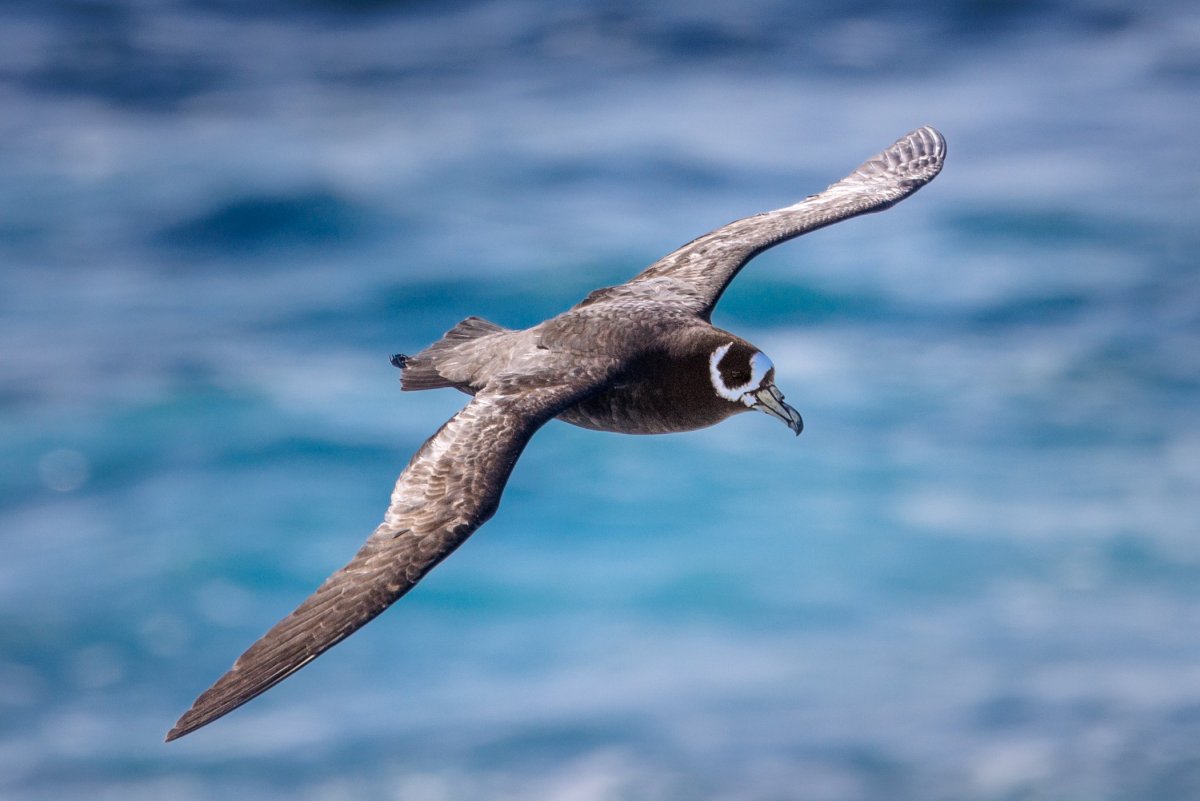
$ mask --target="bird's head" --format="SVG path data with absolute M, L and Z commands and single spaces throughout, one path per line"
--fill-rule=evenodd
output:
M 749 344 L 738 341 L 731 341 L 718 345 L 709 356 L 709 373 L 712 386 L 717 395 L 728 402 L 743 405 L 749 409 L 763 412 L 779 419 L 799 436 L 803 428 L 803 420 L 795 409 L 784 402 L 784 396 L 774 383 L 774 366 L 769 357 Z

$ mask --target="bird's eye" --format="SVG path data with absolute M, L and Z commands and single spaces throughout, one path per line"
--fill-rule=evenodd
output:
M 726 386 L 732 388 L 744 386 L 749 383 L 752 377 L 752 370 L 749 358 L 740 348 L 731 348 L 718 365 L 720 375 Z

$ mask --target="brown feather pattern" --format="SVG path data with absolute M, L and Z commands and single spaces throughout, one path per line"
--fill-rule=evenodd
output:
M 567 385 L 538 383 L 536 375 L 503 380 L 474 398 L 419 449 L 397 481 L 385 518 L 349 563 L 326 579 L 307 600 L 252 645 L 210 689 L 201 695 L 166 736 L 169 742 L 226 714 L 275 685 L 363 626 L 402 596 L 494 513 L 511 470 L 531 435 L 552 416 L 597 388 L 609 374 L 609 366 L 601 362 L 592 364 L 591 381 Z
M 839 181 L 791 206 L 736 221 L 690 242 L 654 264 L 626 284 L 596 290 L 569 311 L 524 331 L 510 331 L 478 318 L 467 318 L 415 357 L 395 356 L 392 362 L 403 369 L 403 389 L 457 388 L 475 397 L 421 446 L 397 481 L 384 519 L 349 563 L 329 577 L 307 600 L 255 642 L 211 688 L 201 695 L 166 737 L 170 741 L 213 721 L 280 682 L 371 620 L 413 587 L 494 513 L 512 468 L 532 434 L 552 416 L 590 429 L 648 434 L 697 429 L 749 410 L 747 405 L 716 394 L 710 378 L 710 356 L 724 346 L 727 360 L 718 366 L 729 387 L 748 371 L 754 345 L 710 325 L 710 313 L 728 284 L 754 255 L 783 241 L 851 217 L 888 208 L 933 179 L 940 172 L 947 148 L 939 132 L 927 127 L 913 131 Z M 769 388 L 779 403 L 783 397 L 771 382 Z
M 663 303 L 675 300 L 706 321 L 725 289 L 750 259 L 761 252 L 787 240 L 858 215 L 885 210 L 918 190 L 938 175 L 946 157 L 946 142 L 939 132 L 928 126 L 915 130 L 864 163 L 845 178 L 791 206 L 740 219 L 693 240 L 650 266 L 628 283 L 611 289 L 614 295 L 644 294 L 648 290 Z

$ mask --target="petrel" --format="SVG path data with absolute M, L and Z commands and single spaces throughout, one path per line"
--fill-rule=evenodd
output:
M 213 686 L 200 695 L 165 738 L 172 741 L 217 719 L 279 683 L 374 618 L 401 597 L 493 515 L 514 465 L 533 433 L 553 417 L 589 429 L 634 434 L 656 434 L 700 429 L 751 409 L 773 416 L 799 435 L 803 421 L 776 386 L 772 361 L 750 342 L 710 324 L 711 312 L 729 283 L 754 256 L 779 243 L 857 215 L 885 210 L 938 176 L 946 154 L 945 140 L 933 127 L 922 127 L 908 134 L 831 186 L 790 206 L 738 220 L 695 239 L 655 263 L 626 283 L 595 290 L 566 312 L 525 330 L 510 330 L 474 316 L 460 322 L 435 343 L 413 356 L 393 355 L 405 391 L 451 387 L 472 396 L 468 403 L 420 447 L 396 481 L 384 519 L 349 563 L 329 576 L 312 595 L 247 649 Z

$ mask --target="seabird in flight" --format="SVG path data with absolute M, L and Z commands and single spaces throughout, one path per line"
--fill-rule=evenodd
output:
M 799 435 L 803 421 L 776 386 L 773 362 L 748 341 L 711 325 L 710 315 L 726 287 L 751 258 L 774 245 L 841 220 L 890 207 L 938 176 L 947 151 L 943 137 L 930 126 L 913 131 L 836 183 L 793 205 L 736 221 L 691 241 L 624 284 L 595 290 L 568 311 L 525 330 L 510 330 L 476 317 L 467 318 L 416 356 L 394 355 L 404 391 L 452 387 L 472 396 L 470 401 L 421 446 L 398 478 L 383 520 L 348 564 L 328 577 L 314 593 L 252 645 L 213 686 L 202 694 L 165 737 L 169 742 L 214 721 L 283 680 L 374 618 L 407 592 L 494 514 L 513 466 L 533 433 L 553 417 L 589 429 L 635 434 L 679 432 L 713 425 L 732 415 L 753 410 L 773 416 Z

